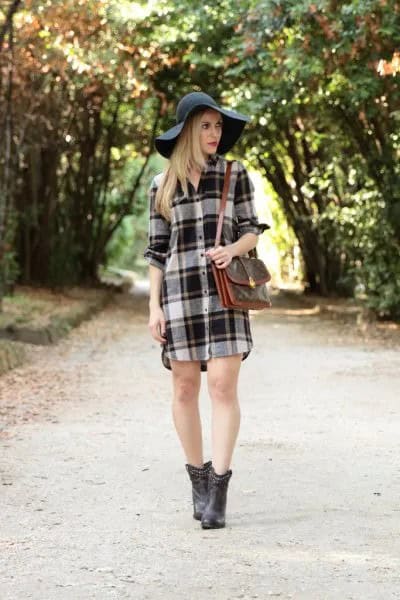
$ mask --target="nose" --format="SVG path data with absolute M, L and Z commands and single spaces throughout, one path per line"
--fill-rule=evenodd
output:
M 214 138 L 218 139 L 221 133 L 221 128 L 216 125 L 213 125 L 211 129 L 211 136 Z

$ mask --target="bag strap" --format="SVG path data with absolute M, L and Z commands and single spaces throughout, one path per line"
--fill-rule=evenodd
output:
M 217 229 L 216 238 L 214 247 L 218 247 L 220 244 L 221 236 L 222 232 L 223 222 L 227 199 L 229 188 L 231 171 L 233 161 L 227 161 L 227 165 L 225 173 L 224 182 L 221 200 Z M 256 247 L 248 252 L 249 256 L 256 258 L 258 257 Z
M 217 230 L 215 243 L 215 247 L 218 247 L 220 244 L 224 215 L 229 187 L 230 181 L 230 177 L 232 166 L 232 161 L 227 161 L 227 165 L 224 180 L 223 190 L 221 200 Z

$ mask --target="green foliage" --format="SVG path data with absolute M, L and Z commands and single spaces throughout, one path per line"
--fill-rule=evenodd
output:
M 147 242 L 149 211 L 149 198 L 148 191 L 150 186 L 151 180 L 155 174 L 162 171 L 164 164 L 163 159 L 157 155 L 153 155 L 149 163 L 148 169 L 144 177 L 136 196 L 136 201 L 131 214 L 125 217 L 122 221 L 120 227 L 117 228 L 106 247 L 104 266 L 113 266 L 117 265 L 121 268 L 132 270 L 141 271 L 147 270 L 147 265 L 142 258 L 143 252 Z M 136 160 L 131 160 L 126 163 L 123 176 L 122 177 L 125 181 L 123 185 L 126 188 L 134 178 L 134 173 L 137 172 L 139 166 Z
M 400 172 L 398 160 L 399 144 L 397 110 L 400 98 L 399 86 L 390 78 L 379 77 L 377 67 L 380 57 L 390 58 L 400 43 L 399 8 L 380 1 L 339 3 L 327 1 L 261 0 L 250 4 L 247 18 L 240 26 L 241 36 L 232 40 L 239 59 L 226 73 L 244 88 L 243 109 L 250 107 L 258 123 L 247 132 L 246 144 L 278 194 L 287 217 L 294 229 L 303 253 L 308 283 L 320 293 L 352 293 L 362 285 L 369 303 L 386 316 L 398 314 L 400 298 L 396 276 L 400 241 Z M 379 209 L 379 230 L 371 225 L 371 216 Z
M 7 228 L 0 242 L 0 298 L 5 293 L 11 290 L 18 277 L 20 270 L 16 254 L 16 250 L 14 244 L 14 237 L 17 224 L 17 216 L 15 211 L 8 211 L 7 218 Z
M 120 226 L 111 239 L 106 250 L 106 265 L 115 266 L 145 274 L 147 271 L 147 263 L 143 262 L 142 255 L 147 243 L 148 215 L 146 210 L 140 217 L 136 218 L 129 216 L 124 218 Z
M 398 265 L 400 236 L 399 89 L 397 77 L 380 77 L 376 68 L 381 58 L 390 60 L 400 44 L 399 5 L 381 0 L 334 2 L 330 0 L 252 0 L 204 2 L 160 0 L 156 3 L 109 0 L 89 0 L 83 3 L 57 0 L 43 8 L 36 3 L 26 3 L 16 22 L 12 93 L 14 196 L 9 205 L 17 207 L 17 244 L 11 233 L 9 257 L 17 256 L 22 279 L 61 282 L 64 278 L 77 283 L 93 276 L 99 263 L 139 269 L 147 233 L 148 187 L 151 176 L 162 167 L 150 160 L 155 135 L 172 125 L 177 98 L 194 89 L 207 91 L 219 101 L 253 117 L 233 155 L 246 159 L 252 168 L 262 172 L 279 203 L 274 215 L 275 230 L 269 234 L 289 264 L 295 238 L 302 252 L 306 285 L 322 294 L 352 294 L 363 288 L 366 301 L 385 317 L 399 315 Z M 0 99 L 0 121 L 5 123 L 7 110 Z M 0 68 L 7 69 L 6 54 L 0 55 Z
M 342 261 L 347 266 L 346 270 L 338 281 L 338 287 L 349 292 L 362 300 L 382 317 L 400 317 L 400 274 L 399 247 L 394 238 L 393 231 L 385 218 L 385 203 L 370 183 L 357 192 L 353 192 L 351 200 L 346 207 L 339 208 L 332 205 L 319 221 L 319 227 L 332 233 L 331 243 L 340 250 Z
M 377 312 L 379 316 L 386 318 L 391 318 L 400 319 L 400 264 L 399 255 L 400 249 L 397 243 L 393 241 L 393 231 L 386 230 L 381 232 L 374 231 L 375 237 L 371 239 L 361 263 L 360 268 L 356 275 L 364 289 L 366 294 L 366 304 Z

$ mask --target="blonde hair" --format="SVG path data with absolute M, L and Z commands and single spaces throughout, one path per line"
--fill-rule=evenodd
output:
M 178 138 L 170 158 L 169 163 L 163 174 L 161 182 L 157 190 L 155 200 L 155 208 L 167 221 L 171 221 L 171 212 L 172 200 L 179 180 L 185 194 L 189 193 L 187 180 L 191 169 L 194 168 L 201 171 L 204 167 L 206 162 L 203 154 L 201 150 L 200 139 L 200 126 L 202 117 L 205 111 L 201 111 L 196 113 L 190 117 L 185 124 Z

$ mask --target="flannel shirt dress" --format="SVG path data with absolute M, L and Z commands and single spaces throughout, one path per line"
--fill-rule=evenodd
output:
M 163 271 L 160 303 L 166 320 L 166 343 L 162 343 L 161 359 L 164 366 L 171 371 L 170 359 L 182 361 L 200 361 L 201 371 L 207 371 L 207 359 L 242 353 L 242 360 L 248 357 L 253 345 L 248 311 L 224 308 L 220 303 L 211 268 L 211 259 L 205 255 L 205 251 L 214 247 L 222 192 L 227 161 L 219 155 L 215 154 L 210 156 L 202 173 L 197 190 L 188 182 L 188 195 L 184 193 L 179 182 L 172 201 L 171 222 L 155 211 L 155 196 L 162 174 L 155 176 L 150 187 L 150 206 L 148 244 L 143 255 L 146 260 Z M 254 188 L 246 170 L 240 162 L 233 161 L 232 169 L 220 245 L 228 245 L 247 232 L 260 234 L 269 226 L 258 222 L 254 202 Z

